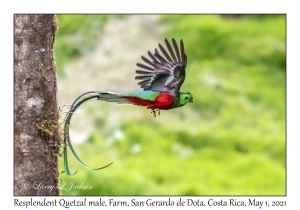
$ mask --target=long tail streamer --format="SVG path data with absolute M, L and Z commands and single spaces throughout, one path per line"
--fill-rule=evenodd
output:
M 69 147 L 72 153 L 79 163 L 83 166 L 88 169 L 96 170 L 100 170 L 105 168 L 111 165 L 113 162 L 105 166 L 98 168 L 92 169 L 82 162 L 75 152 L 70 140 L 69 130 L 70 126 L 70 122 L 73 115 L 73 114 L 80 105 L 86 101 L 95 98 L 99 98 L 99 92 L 101 95 L 101 91 L 91 91 L 83 94 L 76 99 L 71 106 L 71 107 L 65 118 L 64 133 L 64 142 L 65 146 L 64 151 L 64 163 L 65 173 L 69 176 L 71 176 L 78 172 L 77 171 L 72 174 L 69 169 L 67 155 L 67 146 Z

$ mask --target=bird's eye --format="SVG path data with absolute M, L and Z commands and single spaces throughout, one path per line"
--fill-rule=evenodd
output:
M 188 96 L 187 97 L 186 95 L 185 100 L 188 100 Z

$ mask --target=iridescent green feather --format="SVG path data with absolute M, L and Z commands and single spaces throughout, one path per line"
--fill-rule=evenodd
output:
M 83 94 L 76 99 L 71 106 L 71 107 L 65 119 L 64 134 L 64 141 L 65 145 L 64 152 L 64 163 L 65 173 L 69 176 L 70 176 L 74 175 L 77 171 L 76 172 L 72 174 L 69 169 L 68 164 L 67 147 L 69 147 L 72 153 L 78 162 L 85 167 L 89 169 L 92 169 L 89 167 L 81 161 L 74 150 L 70 140 L 69 132 L 70 122 L 73 114 L 80 105 L 86 101 L 91 99 L 94 98 L 98 98 L 99 96 L 99 92 L 97 91 L 92 91 Z M 94 169 L 91 170 L 99 170 L 107 167 L 113 163 L 111 163 L 107 165 L 106 166 Z M 79 99 L 88 94 L 92 94 L 92 95 L 82 99 Z
M 155 92 L 151 90 L 146 90 L 148 91 L 132 92 L 125 92 L 124 94 L 128 96 L 138 97 L 139 98 L 146 100 L 155 101 L 156 97 L 161 93 L 159 92 Z
M 83 94 L 76 99 L 71 106 L 71 107 L 65 119 L 64 132 L 64 141 L 65 145 L 64 152 L 64 163 L 65 173 L 69 176 L 70 176 L 74 175 L 77 171 L 76 172 L 72 174 L 69 169 L 68 163 L 67 148 L 68 147 L 70 148 L 71 152 L 79 163 L 85 167 L 89 169 L 92 169 L 83 163 L 77 155 L 71 143 L 69 134 L 69 130 L 71 119 L 73 115 L 73 114 L 81 104 L 88 100 L 95 98 L 102 100 L 111 102 L 124 103 L 131 103 L 122 98 L 123 97 L 129 96 L 136 97 L 146 100 L 154 101 L 156 98 L 160 93 L 149 90 L 150 91 L 133 92 L 115 93 L 111 92 L 97 91 L 91 91 Z M 92 170 L 99 170 L 107 167 L 113 163 L 111 163 L 107 165 L 106 166 L 94 169 Z
M 181 107 L 185 105 L 190 102 L 194 102 L 194 100 L 193 96 L 189 93 L 181 93 L 180 91 L 179 95 L 180 96 L 176 98 L 175 101 L 172 106 L 171 109 Z

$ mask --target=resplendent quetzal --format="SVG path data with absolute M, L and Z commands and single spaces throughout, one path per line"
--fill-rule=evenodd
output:
M 165 41 L 168 52 L 160 43 L 158 46 L 163 56 L 162 56 L 156 48 L 153 55 L 149 50 L 148 53 L 150 59 L 143 56 L 141 57 L 145 64 L 137 63 L 137 66 L 141 68 L 141 70 L 136 70 L 137 75 L 134 79 L 141 80 L 138 84 L 145 90 L 137 92 L 123 92 L 121 93 L 105 91 L 91 91 L 83 94 L 74 101 L 65 119 L 64 138 L 65 145 L 68 146 L 75 157 L 83 166 L 90 169 L 90 168 L 79 159 L 74 150 L 70 141 L 69 134 L 69 127 L 72 115 L 81 104 L 88 100 L 94 98 L 108 102 L 113 102 L 121 104 L 129 104 L 143 106 L 148 109 L 152 109 L 152 112 L 155 118 L 157 112 L 160 116 L 160 110 L 167 110 L 180 107 L 185 105 L 189 102 L 194 102 L 193 96 L 188 92 L 179 92 L 181 86 L 185 79 L 185 69 L 187 65 L 187 57 L 184 48 L 183 40 L 180 40 L 180 50 L 174 38 L 172 39 L 173 49 L 166 38 Z M 67 146 L 64 149 L 64 164 L 66 175 L 72 175 L 68 168 L 67 153 Z M 94 170 L 102 169 L 112 164 L 111 163 L 103 167 L 95 169 Z

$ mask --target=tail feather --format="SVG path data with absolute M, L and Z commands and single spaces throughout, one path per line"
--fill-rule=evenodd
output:
M 70 172 L 68 164 L 67 147 L 68 146 L 71 152 L 78 162 L 83 166 L 91 170 L 91 168 L 81 161 L 77 155 L 70 141 L 69 128 L 73 114 L 81 104 L 88 100 L 95 98 L 101 100 L 108 102 L 114 102 L 120 104 L 130 104 L 142 106 L 147 106 L 151 104 L 159 94 L 159 92 L 148 91 L 136 92 L 126 92 L 122 93 L 103 91 L 91 91 L 83 94 L 76 99 L 73 103 L 65 119 L 64 132 L 64 141 L 65 145 L 64 152 L 64 166 L 66 174 L 70 176 L 74 175 L 77 171 L 74 173 Z M 112 163 L 109 164 L 102 167 L 93 169 L 94 170 L 99 170 L 107 167 L 111 165 Z
M 101 100 L 109 102 L 114 102 L 120 104 L 133 104 L 132 102 L 128 101 L 126 97 L 129 96 L 125 93 L 109 92 L 105 92 L 99 91 L 98 94 L 98 100 Z
M 66 114 L 64 129 L 64 142 L 65 146 L 64 151 L 64 163 L 65 173 L 69 176 L 70 176 L 74 175 L 77 171 L 75 173 L 71 173 L 69 169 L 68 162 L 67 150 L 67 146 L 70 148 L 71 152 L 78 162 L 85 167 L 89 169 L 92 169 L 83 163 L 77 155 L 72 145 L 70 140 L 69 129 L 71 121 L 73 114 L 80 105 L 86 101 L 94 98 L 98 98 L 99 94 L 100 91 L 91 91 L 86 93 L 85 93 L 78 97 L 73 103 L 67 115 Z M 109 164 L 99 168 L 93 169 L 91 170 L 98 170 L 103 169 L 111 165 L 112 163 L 112 162 Z

